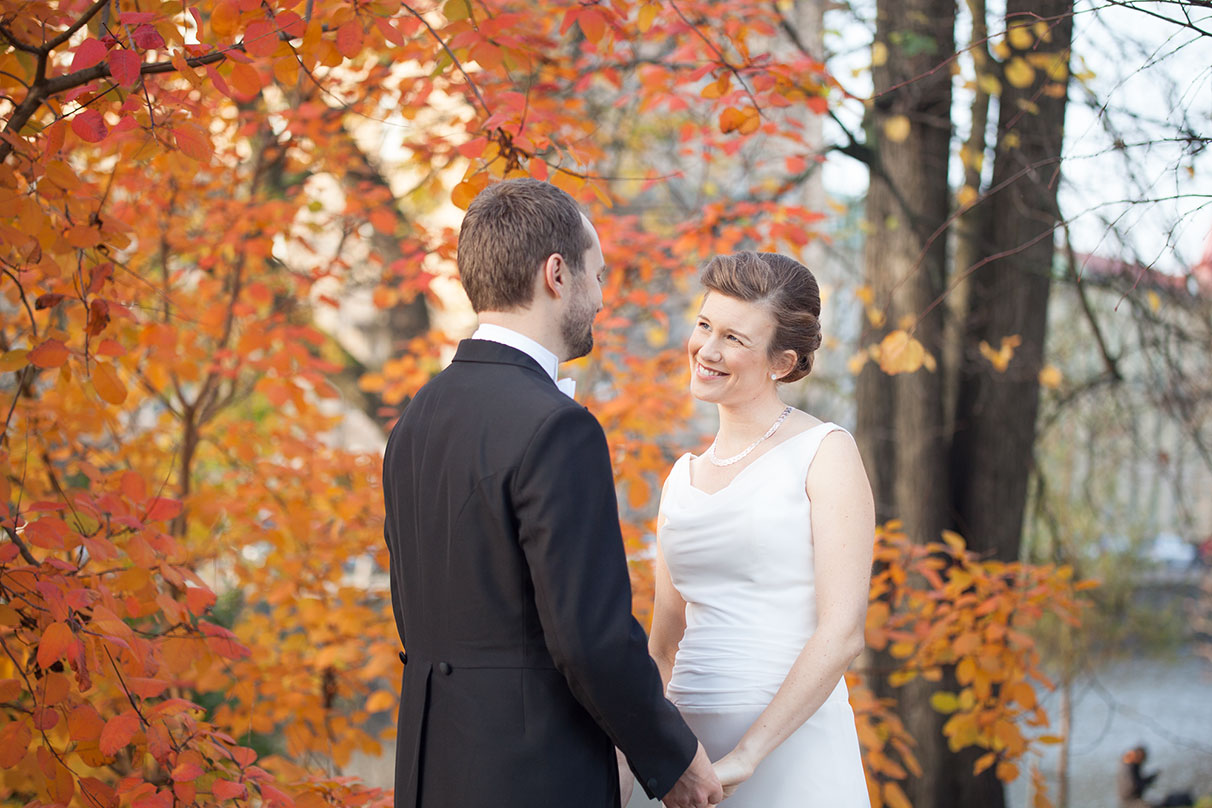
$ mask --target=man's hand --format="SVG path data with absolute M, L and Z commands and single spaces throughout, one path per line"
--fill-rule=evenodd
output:
M 718 804 L 723 798 L 723 790 L 705 750 L 700 742 L 690 765 L 662 801 L 665 808 L 707 808 Z

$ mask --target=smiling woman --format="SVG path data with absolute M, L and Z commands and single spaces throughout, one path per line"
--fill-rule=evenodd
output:
M 862 648 L 875 522 L 870 489 L 854 440 L 842 428 L 785 405 L 779 398 L 778 383 L 806 377 L 821 339 L 819 290 L 810 270 L 787 256 L 745 252 L 713 259 L 702 273 L 707 292 L 687 347 L 693 396 L 717 404 L 721 423 L 715 442 L 702 457 L 684 454 L 673 467 L 662 495 L 655 577 L 656 593 L 650 646 L 669 696 L 708 750 L 732 807 L 789 808 L 807 803 L 856 808 L 869 804 L 854 722 L 842 674 Z

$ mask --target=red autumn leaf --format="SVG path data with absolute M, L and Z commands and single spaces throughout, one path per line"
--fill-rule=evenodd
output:
M 280 806 L 280 808 L 293 808 L 294 804 L 293 799 L 275 787 L 266 782 L 262 782 L 257 785 L 265 804 L 269 806 Z
M 124 25 L 139 25 L 145 23 L 149 23 L 158 16 L 152 12 L 139 12 L 125 11 L 119 13 L 118 18 L 120 23 Z
M 304 34 L 306 25 L 302 18 L 297 14 L 291 11 L 283 11 L 276 14 L 275 21 L 280 31 L 290 38 L 293 39 L 301 38 Z
M 63 300 L 65 296 L 59 293 L 45 293 L 36 297 L 35 304 L 35 309 L 41 310 L 54 307 Z
M 130 690 L 137 695 L 146 698 L 154 698 L 158 697 L 171 686 L 170 682 L 160 679 L 137 677 L 130 677 L 127 681 Z
M 189 782 L 195 780 L 203 774 L 204 770 L 197 763 L 189 762 L 184 762 L 175 766 L 171 773 L 172 779 L 177 782 Z
M 602 12 L 593 7 L 589 7 L 579 15 L 577 21 L 586 39 L 591 42 L 596 43 L 600 42 L 605 35 L 607 27 L 606 19 Z
M 34 728 L 40 731 L 45 731 L 53 729 L 59 722 L 61 716 L 57 710 L 52 707 L 46 707 L 36 706 L 33 711 L 32 716 L 33 724 Z
M 263 86 L 262 76 L 259 70 L 253 65 L 233 62 L 231 66 L 230 80 L 232 88 L 246 98 L 250 99 L 259 94 Z
M 106 724 L 96 709 L 90 704 L 82 704 L 73 710 L 68 716 L 68 725 L 70 738 L 75 741 L 93 741 L 98 740 Z
M 37 660 L 39 667 L 46 669 L 66 656 L 72 645 L 77 641 L 68 624 L 60 621 L 56 621 L 48 626 L 44 631 L 38 643 Z
M 221 779 L 216 779 L 211 788 L 213 797 L 218 800 L 223 800 L 243 798 L 247 795 L 247 789 L 244 784 Z
M 112 756 L 128 745 L 138 729 L 140 725 L 138 717 L 132 709 L 108 720 L 100 736 L 99 747 L 102 753 L 107 756 Z
M 28 720 L 19 718 L 10 722 L 0 730 L 0 769 L 10 769 L 17 765 L 25 756 L 33 736 L 33 729 Z
M 109 53 L 108 61 L 111 75 L 115 82 L 121 86 L 132 87 L 137 83 L 140 74 L 141 60 L 138 54 L 132 50 L 122 49 L 115 49 Z
M 95 38 L 90 37 L 84 40 L 75 50 L 70 68 L 72 72 L 95 66 L 106 58 L 107 50 L 104 44 Z
M 173 129 L 173 134 L 179 149 L 189 157 L 202 163 L 209 163 L 213 153 L 213 147 L 211 141 L 197 126 L 186 124 Z
M 100 299 L 93 299 L 90 304 L 89 309 L 89 317 L 85 332 L 92 336 L 99 336 L 109 324 L 110 320 L 109 307 L 107 301 Z
M 68 351 L 63 342 L 57 339 L 49 339 L 42 343 L 31 351 L 28 356 L 28 361 L 40 368 L 47 369 L 58 367 L 68 359 Z
M 249 648 L 240 642 L 232 632 L 227 629 L 204 620 L 199 620 L 198 626 L 202 633 L 207 635 L 206 644 L 215 654 L 228 659 L 240 659 L 250 656 L 251 652 Z
M 119 803 L 115 789 L 111 786 L 94 777 L 81 777 L 78 782 L 81 793 L 85 795 L 87 804 L 101 808 L 118 808 Z
M 196 616 L 204 614 L 216 601 L 216 596 L 211 590 L 198 587 L 188 587 L 186 590 L 186 603 L 190 612 Z
M 405 41 L 400 31 L 389 21 L 377 15 L 372 18 L 376 27 L 388 42 L 397 46 L 402 46 Z
M 30 543 L 42 548 L 56 550 L 63 549 L 67 538 L 71 531 L 67 523 L 58 517 L 46 516 L 27 524 L 24 530 L 24 535 Z
M 355 19 L 347 22 L 340 26 L 337 32 L 336 45 L 339 52 L 347 58 L 352 59 L 361 51 L 364 39 L 364 30 L 360 21 Z
M 249 24 L 245 29 L 243 41 L 246 52 L 250 55 L 256 57 L 267 57 L 273 55 L 277 48 L 279 40 L 276 28 L 269 22 L 265 20 L 258 20 Z
M 153 26 L 146 24 L 141 24 L 137 26 L 132 35 L 132 39 L 137 47 L 144 50 L 164 48 L 165 41 L 159 32 Z
M 182 512 L 183 508 L 182 503 L 177 500 L 168 498 L 156 497 L 151 503 L 144 517 L 144 521 L 151 522 L 167 521 L 173 519 Z
M 92 108 L 88 108 L 73 116 L 71 120 L 71 126 L 76 135 L 87 142 L 99 142 L 107 136 L 109 130 L 104 118 L 100 112 Z

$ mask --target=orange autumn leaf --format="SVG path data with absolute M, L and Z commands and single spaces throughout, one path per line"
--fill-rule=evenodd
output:
M 103 363 L 96 363 L 92 371 L 92 383 L 99 397 L 110 404 L 119 405 L 125 401 L 127 394 L 126 388 L 111 365 Z
M 139 718 L 132 709 L 116 716 L 107 721 L 100 735 L 99 742 L 99 748 L 103 755 L 112 756 L 129 744 L 140 726 Z
M 29 352 L 27 356 L 29 363 L 41 368 L 47 369 L 61 366 L 67 359 L 69 355 L 66 347 L 63 342 L 57 339 L 49 339 L 39 345 Z
M 70 627 L 65 622 L 57 621 L 50 624 L 43 632 L 39 643 L 36 657 L 39 667 L 45 670 L 66 656 L 71 648 L 77 641 Z

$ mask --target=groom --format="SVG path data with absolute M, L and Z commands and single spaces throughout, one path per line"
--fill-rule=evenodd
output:
M 631 597 L 607 445 L 598 421 L 556 383 L 557 364 L 587 354 L 593 346 L 592 323 L 601 305 L 602 253 L 596 232 L 569 195 L 547 183 L 524 179 L 501 182 L 485 190 L 470 204 L 459 235 L 458 264 L 461 280 L 481 323 L 473 337 L 460 343 L 451 366 L 425 385 L 408 405 L 386 444 L 383 476 L 393 609 L 406 653 L 398 727 L 395 808 L 615 808 L 620 798 L 615 746 L 624 753 L 644 790 L 671 808 L 702 808 L 722 800 L 722 790 L 703 749 L 663 693 L 642 629 L 630 614 Z

